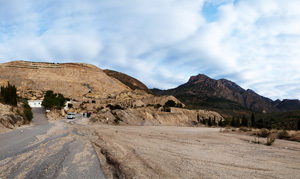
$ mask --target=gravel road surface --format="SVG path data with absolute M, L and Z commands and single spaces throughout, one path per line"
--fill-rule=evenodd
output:
M 80 179 L 87 178 L 105 178 L 100 166 L 100 163 L 93 146 L 90 141 L 89 137 L 83 132 L 76 128 L 83 119 L 79 118 L 74 120 L 70 120 L 64 119 L 50 123 L 37 120 L 35 120 L 35 126 L 16 130 L 12 132 L 5 133 L 0 135 L 0 178 L 64 178 Z

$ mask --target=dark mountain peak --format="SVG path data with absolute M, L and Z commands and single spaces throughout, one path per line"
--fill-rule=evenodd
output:
M 188 82 L 189 83 L 195 83 L 202 82 L 207 80 L 211 80 L 212 79 L 207 76 L 203 74 L 199 74 L 195 76 L 191 76 Z
M 300 101 L 297 99 L 283 99 L 282 101 L 278 100 L 277 99 L 274 103 L 274 105 L 277 105 L 275 106 L 283 111 L 287 111 L 296 110 L 300 109 Z

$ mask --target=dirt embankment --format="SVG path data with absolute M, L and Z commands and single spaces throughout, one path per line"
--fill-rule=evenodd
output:
M 19 109 L 17 107 L 13 107 L 9 105 L 7 105 L 0 103 L 0 134 L 3 133 L 8 132 L 15 128 L 20 126 L 25 123 L 25 121 L 23 117 L 19 114 L 17 113 L 21 113 Z
M 100 111 L 92 116 L 92 121 L 100 121 L 107 124 L 131 125 L 138 126 L 160 126 L 160 125 L 164 126 L 168 125 L 169 126 L 194 126 L 199 125 L 199 121 L 205 119 L 215 119 L 217 122 L 224 119 L 219 113 L 211 111 L 201 110 L 189 110 L 181 108 L 170 108 L 170 112 L 166 112 L 161 110 L 163 108 L 156 109 L 152 107 L 143 107 L 139 108 L 131 108 L 124 110 L 112 110 L 104 109 Z
M 216 128 L 172 127 L 168 126 L 121 126 L 95 125 L 90 127 L 94 130 L 94 144 L 102 164 L 103 169 L 108 178 L 118 175 L 124 178 L 300 178 L 300 144 L 293 142 L 280 140 L 276 140 L 272 146 L 250 143 L 253 137 L 241 135 L 219 133 L 220 129 Z

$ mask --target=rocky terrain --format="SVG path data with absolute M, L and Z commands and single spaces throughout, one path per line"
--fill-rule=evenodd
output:
M 13 107 L 9 105 L 7 105 L 0 103 L 0 134 L 4 132 L 7 132 L 12 130 L 10 129 L 14 129 L 18 127 L 23 124 L 24 124 L 25 121 L 22 115 L 18 114 L 17 110 L 21 111 L 17 107 Z
M 97 122 L 98 121 L 107 124 L 131 125 L 136 126 L 200 126 L 200 120 L 207 119 L 211 118 L 216 120 L 216 124 L 219 121 L 224 119 L 219 113 L 211 111 L 201 110 L 190 110 L 179 108 L 171 108 L 170 112 L 162 111 L 162 107 L 157 109 L 153 107 L 145 107 L 141 108 L 131 108 L 123 110 L 115 110 L 103 109 L 93 115 L 91 121 Z
M 111 70 L 107 69 L 103 70 L 107 75 L 117 79 L 134 90 L 137 89 L 143 90 L 149 93 L 152 93 L 151 90 L 149 90 L 147 86 L 140 81 L 130 76 L 126 75 L 126 74 Z
M 163 105 L 167 100 L 171 99 L 178 103 L 182 103 L 172 96 L 157 97 L 149 93 L 149 91 L 147 87 L 137 80 L 124 74 L 118 73 L 118 76 L 126 76 L 127 81 L 125 85 L 117 79 L 108 75 L 99 68 L 90 64 L 74 63 L 66 63 L 62 64 L 52 63 L 30 62 L 22 61 L 14 61 L 8 63 L 0 64 L 0 85 L 7 85 L 8 81 L 17 87 L 18 96 L 22 98 L 33 99 L 41 99 L 47 90 L 52 90 L 56 93 L 60 93 L 72 100 L 75 111 L 87 110 L 96 110 L 99 108 L 104 107 L 108 104 L 117 105 L 117 104 L 125 108 L 137 106 L 145 106 L 149 104 L 159 104 Z M 133 90 L 126 85 L 132 86 L 136 85 L 139 89 Z M 120 79 L 124 82 L 124 77 Z
M 216 80 L 212 79 L 205 75 L 199 74 L 199 75 L 190 77 L 188 82 L 173 89 L 165 90 L 153 89 L 152 92 L 159 95 L 173 95 L 181 101 L 187 105 L 204 107 L 212 109 L 218 109 L 241 110 L 253 110 L 253 111 L 266 113 L 277 112 L 287 110 L 295 110 L 300 109 L 300 100 L 290 100 L 278 101 L 274 102 L 270 99 L 257 94 L 253 91 L 249 89 L 245 90 L 233 82 L 225 79 Z

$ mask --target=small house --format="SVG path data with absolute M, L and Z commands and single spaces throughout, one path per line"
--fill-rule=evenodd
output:
M 32 108 L 41 108 L 42 106 L 42 100 L 28 100 L 28 105 Z

